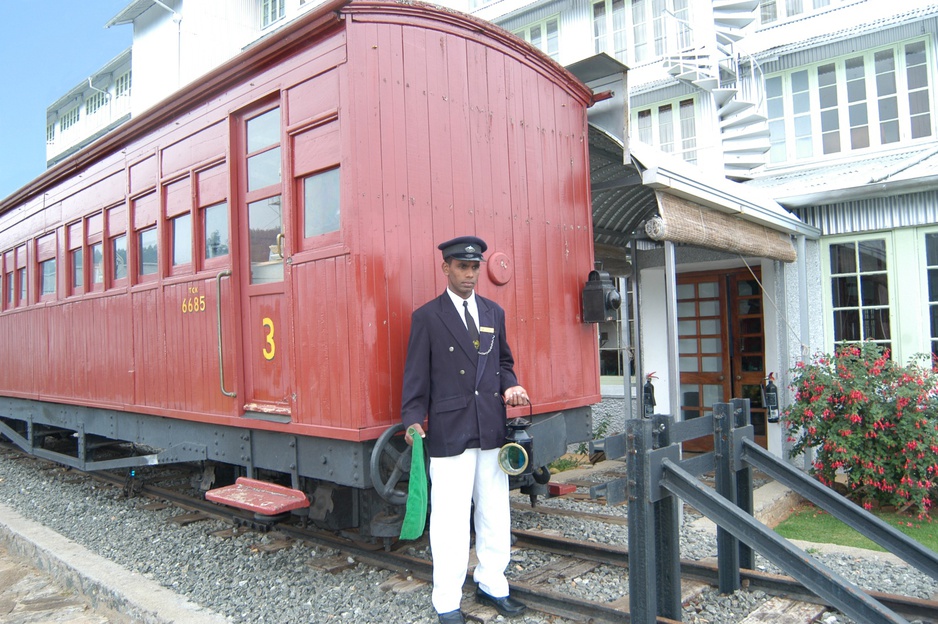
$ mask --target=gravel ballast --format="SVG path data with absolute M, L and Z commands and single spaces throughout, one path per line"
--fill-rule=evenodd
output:
M 214 520 L 179 526 L 167 520 L 181 512 L 171 507 L 155 511 L 140 509 L 150 501 L 140 498 L 126 499 L 120 490 L 79 479 L 62 479 L 60 470 L 35 470 L 36 463 L 0 456 L 0 497 L 7 506 L 112 561 L 153 580 L 235 623 L 302 622 L 354 622 L 358 624 L 436 623 L 437 619 L 430 603 L 430 586 L 418 584 L 413 589 L 397 592 L 381 587 L 396 574 L 351 561 L 340 572 L 326 572 L 339 552 L 298 543 L 289 548 L 267 552 L 263 547 L 277 536 L 244 531 L 229 537 L 212 535 L 231 526 Z M 938 592 L 938 583 L 908 567 L 871 557 L 835 553 L 818 555 L 827 565 L 865 588 L 930 599 Z M 569 537 L 626 546 L 626 526 L 513 510 L 513 526 L 520 529 L 546 530 Z M 737 623 L 770 597 L 762 592 L 742 590 L 726 597 L 708 590 L 685 607 L 684 622 Z M 587 600 L 610 601 L 626 593 L 627 575 L 610 566 L 601 566 L 581 577 L 559 581 L 565 586 L 557 590 Z M 714 533 L 687 521 L 681 535 L 681 557 L 689 560 L 717 556 Z M 508 571 L 509 579 L 553 556 L 542 552 L 519 551 L 514 553 Z M 600 507 L 595 503 L 551 498 L 540 505 L 625 515 L 625 507 Z M 512 622 L 563 624 L 571 621 L 531 611 Z M 827 624 L 846 623 L 847 617 L 830 612 L 823 617 Z M 758 556 L 757 567 L 772 572 L 779 572 Z M 474 599 L 466 595 L 464 608 Z

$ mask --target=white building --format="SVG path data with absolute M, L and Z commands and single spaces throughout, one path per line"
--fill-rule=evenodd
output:
M 640 312 L 631 338 L 614 322 L 599 327 L 605 387 L 611 397 L 632 391 L 652 371 L 656 376 L 656 411 L 691 418 L 707 411 L 714 402 L 740 396 L 752 398 L 757 437 L 778 453 L 785 437 L 761 410 L 760 384 L 773 372 L 784 390 L 788 370 L 795 361 L 843 341 L 870 339 L 889 347 L 901 361 L 918 352 L 938 352 L 938 127 L 935 119 L 937 4 L 914 0 L 452 0 L 444 4 L 494 22 L 531 42 L 603 94 L 589 113 L 596 254 L 613 273 L 633 267 Z M 54 163 L 115 124 L 154 105 L 263 36 L 277 36 L 278 28 L 314 5 L 300 0 L 134 0 L 107 25 L 133 25 L 133 47 L 49 107 L 49 163 Z M 629 353 L 639 353 L 629 384 Z

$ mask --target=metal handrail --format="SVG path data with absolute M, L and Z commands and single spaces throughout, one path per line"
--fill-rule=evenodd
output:
M 225 270 L 216 275 L 216 291 L 217 295 L 216 299 L 217 317 L 217 337 L 219 364 L 220 388 L 223 395 L 230 397 L 237 397 L 236 393 L 227 391 L 225 387 L 224 362 L 223 352 L 222 329 L 222 315 L 221 304 L 222 294 L 221 281 L 223 277 L 230 277 L 232 274 L 231 270 Z

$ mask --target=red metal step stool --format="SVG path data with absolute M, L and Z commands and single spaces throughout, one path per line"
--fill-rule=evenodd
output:
M 309 507 L 309 501 L 304 493 L 300 491 L 271 483 L 244 477 L 239 477 L 233 485 L 217 488 L 206 492 L 206 499 L 222 504 L 254 512 L 263 515 L 276 515 L 297 509 Z

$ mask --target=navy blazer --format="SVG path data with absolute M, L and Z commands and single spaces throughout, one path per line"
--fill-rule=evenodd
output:
M 513 358 L 506 339 L 504 310 L 497 304 L 476 294 L 479 315 L 480 345 L 478 351 L 473 345 L 465 325 L 448 294 L 444 292 L 441 296 L 428 302 L 413 313 L 403 381 L 402 404 L 402 421 L 405 427 L 427 420 L 425 447 L 431 457 L 455 456 L 463 452 L 471 441 L 476 440 L 483 451 L 503 446 L 507 431 L 505 406 L 501 397 L 507 389 L 518 384 L 513 368 Z

